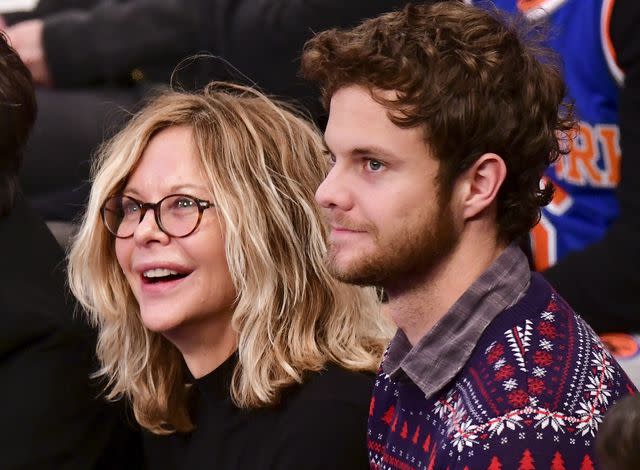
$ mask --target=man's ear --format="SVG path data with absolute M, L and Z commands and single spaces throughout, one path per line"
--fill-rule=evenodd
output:
M 494 202 L 501 187 L 505 179 L 507 171 L 505 162 L 499 155 L 492 153 L 486 153 L 479 157 L 477 161 L 463 174 L 460 182 L 462 213 L 465 220 L 475 217 Z

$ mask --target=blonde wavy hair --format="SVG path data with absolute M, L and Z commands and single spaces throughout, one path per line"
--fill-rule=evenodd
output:
M 244 408 L 264 407 L 276 404 L 284 388 L 303 381 L 306 371 L 320 371 L 329 360 L 353 371 L 375 371 L 391 330 L 381 315 L 374 291 L 340 283 L 331 277 L 324 264 L 326 232 L 313 196 L 328 168 L 318 130 L 294 111 L 249 88 L 217 83 L 211 85 L 202 93 L 169 92 L 148 103 L 121 132 L 101 148 L 93 168 L 93 184 L 87 209 L 69 255 L 69 285 L 99 331 L 97 353 L 101 366 L 96 375 L 107 378 L 107 398 L 116 399 L 125 396 L 130 400 L 137 422 L 156 434 L 190 431 L 193 427 L 188 408 L 189 387 L 185 379 L 185 366 L 179 351 L 160 334 L 147 330 L 141 322 L 138 305 L 115 257 L 114 239 L 101 223 L 100 208 L 107 197 L 122 190 L 151 138 L 161 130 L 173 126 L 188 126 L 192 132 L 203 173 L 210 185 L 219 216 L 224 219 L 227 262 L 237 294 L 232 324 L 238 336 L 238 360 L 231 386 L 231 396 L 237 405 Z

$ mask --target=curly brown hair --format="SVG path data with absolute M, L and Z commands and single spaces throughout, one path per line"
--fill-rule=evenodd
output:
M 551 53 L 525 37 L 516 22 L 507 23 L 498 15 L 454 0 L 433 4 L 407 5 L 404 9 L 367 20 L 351 30 L 328 30 L 317 35 L 306 44 L 301 63 L 302 76 L 320 84 L 325 108 L 329 108 L 331 97 L 341 87 L 355 84 L 367 88 L 375 99 L 389 109 L 389 118 L 397 125 L 403 127 L 423 126 L 427 145 L 441 164 L 438 177 L 440 196 L 448 197 L 456 179 L 482 155 L 491 152 L 500 155 L 507 167 L 507 175 L 497 197 L 497 221 L 499 237 L 508 242 L 526 234 L 540 219 L 540 207 L 549 203 L 554 192 L 550 182 L 542 186 L 540 180 L 546 168 L 562 154 L 566 153 L 574 124 L 572 106 L 564 102 L 565 86 Z M 379 90 L 396 90 L 397 98 L 393 100 L 383 98 Z

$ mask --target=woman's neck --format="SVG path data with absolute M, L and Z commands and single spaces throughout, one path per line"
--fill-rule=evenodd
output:
M 184 324 L 174 330 L 162 334 L 179 349 L 190 372 L 196 379 L 200 378 L 216 369 L 237 350 L 237 334 L 231 326 L 231 313 L 218 315 L 214 318 L 208 318 L 204 321 Z

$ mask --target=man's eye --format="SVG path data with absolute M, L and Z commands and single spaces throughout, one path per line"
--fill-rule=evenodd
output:
M 367 166 L 369 170 L 374 171 L 378 171 L 382 169 L 384 165 L 379 161 L 374 159 L 371 159 L 367 160 Z

